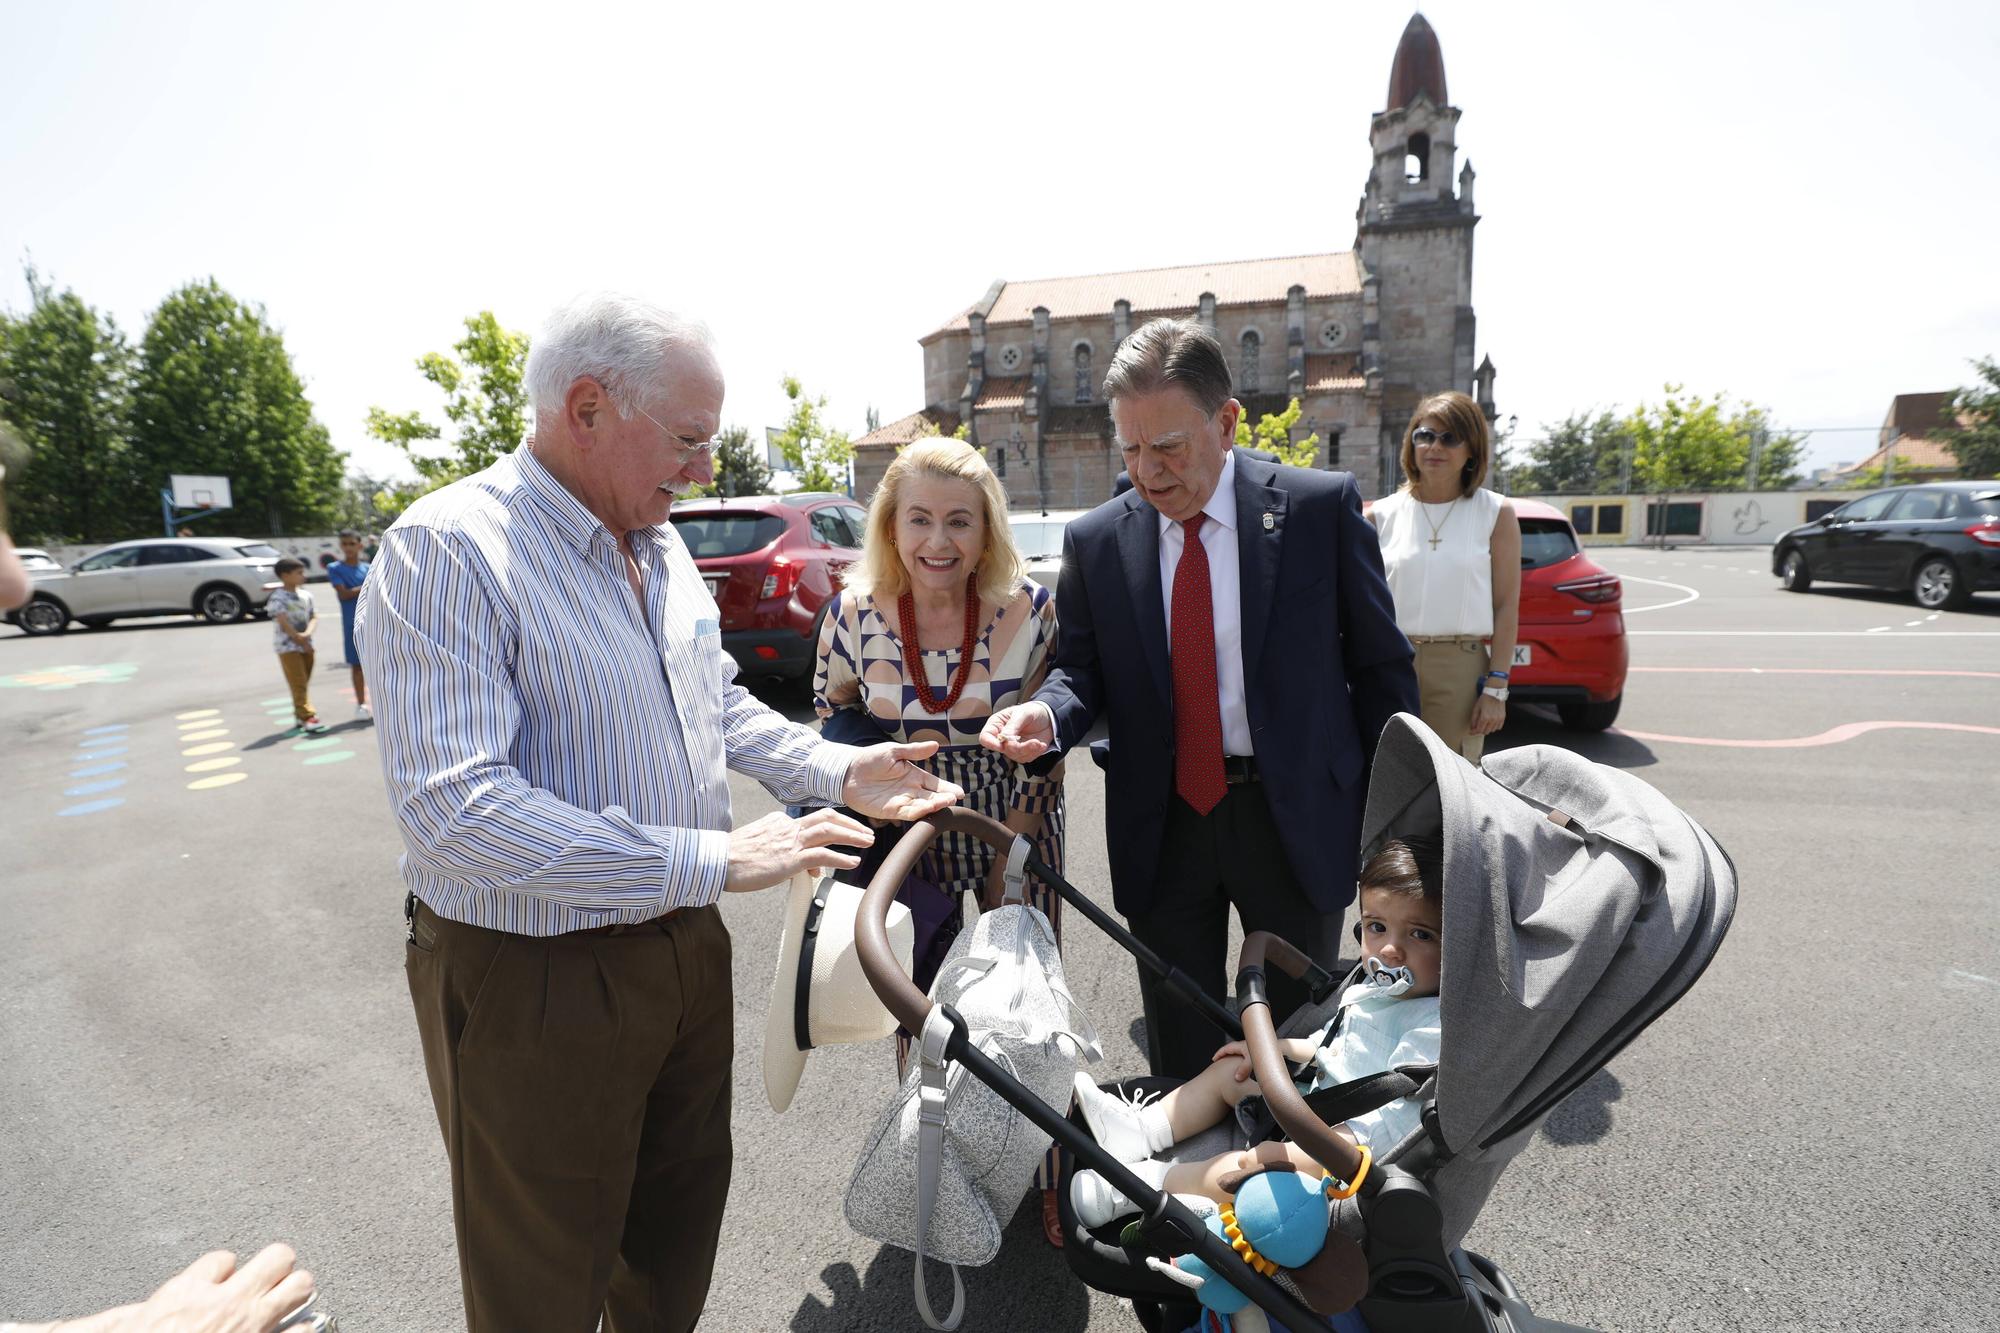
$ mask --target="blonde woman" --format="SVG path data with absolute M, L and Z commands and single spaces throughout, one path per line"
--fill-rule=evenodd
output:
M 992 712 L 1030 697 L 1041 684 L 1056 646 L 1055 604 L 1050 591 L 1027 580 L 1008 525 L 1005 492 L 979 451 L 961 442 L 934 438 L 906 447 L 890 465 L 871 500 L 861 560 L 849 568 L 821 628 L 814 685 L 815 704 L 827 734 L 843 739 L 934 740 L 940 748 L 923 766 L 964 789 L 963 807 L 984 813 L 1031 840 L 1041 861 L 1060 871 L 1063 861 L 1062 770 L 1038 777 L 978 742 Z M 919 866 L 918 875 L 936 887 L 906 882 L 903 894 L 920 926 L 915 982 L 925 989 L 962 923 L 962 894 L 997 892 L 1001 867 L 994 849 L 976 839 L 947 833 Z M 1045 1232 L 1058 1245 L 1053 1158 L 1042 1168 Z M 1060 933 L 1060 898 L 1031 876 L 1028 897 Z M 863 867 L 878 865 L 889 839 L 883 838 Z M 898 1049 L 899 1070 L 907 1061 L 908 1035 L 901 1034 Z
M 1481 757 L 1485 737 L 1504 725 L 1510 666 L 1518 634 L 1521 533 L 1510 501 L 1483 486 L 1491 457 L 1486 419 L 1470 396 L 1454 391 L 1426 397 L 1411 417 L 1400 452 L 1405 482 L 1395 494 L 1375 502 L 1368 513 L 1377 528 L 1398 624 L 1414 646 L 1423 720 L 1451 747 L 1475 765 Z

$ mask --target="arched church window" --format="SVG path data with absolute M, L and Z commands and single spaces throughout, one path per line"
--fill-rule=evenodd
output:
M 1428 135 L 1420 132 L 1411 136 L 1407 146 L 1405 163 L 1406 181 L 1413 184 L 1428 181 L 1430 167 L 1431 143 Z
M 1075 380 L 1075 403 L 1086 404 L 1091 401 L 1092 385 L 1092 351 L 1088 343 L 1078 343 L 1074 350 Z
M 1238 379 L 1240 388 L 1247 393 L 1260 392 L 1260 380 L 1259 365 L 1261 357 L 1261 336 L 1255 329 L 1244 331 L 1241 338 L 1241 363 Z

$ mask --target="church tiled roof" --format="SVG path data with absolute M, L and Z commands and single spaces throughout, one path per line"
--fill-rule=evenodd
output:
M 853 441 L 854 448 L 897 447 L 909 444 L 920 438 L 936 435 L 949 435 L 957 429 L 959 423 L 956 414 L 921 410 L 883 425 Z
M 1315 393 L 1365 388 L 1365 380 L 1360 372 L 1356 355 L 1352 353 L 1307 355 L 1305 359 L 1305 391 Z
M 1135 320 L 1146 314 L 1188 312 L 1197 308 L 1202 293 L 1213 293 L 1218 307 L 1285 301 L 1290 286 L 1302 284 L 1309 299 L 1360 293 L 1359 265 L 1354 252 L 1329 253 L 1002 283 L 987 317 L 988 326 L 1031 323 L 1034 308 L 1046 305 L 1053 320 L 1111 315 L 1115 301 L 1129 300 Z M 940 333 L 969 328 L 969 309 L 938 327 Z
M 975 410 L 1006 410 L 1023 408 L 1031 384 L 1027 377 L 997 377 L 984 380 L 975 406 Z
M 1883 467 L 1893 452 L 1898 475 L 1906 470 L 1953 473 L 1959 469 L 1959 461 L 1942 437 L 1921 435 L 1904 435 L 1859 462 L 1843 470 L 1843 474 L 1855 474 Z

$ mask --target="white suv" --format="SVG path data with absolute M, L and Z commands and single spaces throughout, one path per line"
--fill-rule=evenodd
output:
M 62 633 L 72 619 L 92 629 L 126 617 L 195 614 L 215 624 L 236 621 L 263 607 L 279 584 L 273 571 L 281 553 L 265 542 L 232 538 L 155 539 L 117 543 L 80 560 L 64 572 L 35 579 L 31 601 L 6 617 L 32 636 Z

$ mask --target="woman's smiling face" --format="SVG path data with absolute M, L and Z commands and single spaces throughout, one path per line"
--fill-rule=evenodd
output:
M 902 484 L 894 530 L 898 554 L 915 590 L 939 592 L 962 590 L 985 550 L 987 536 L 983 495 L 972 482 L 920 472 Z

